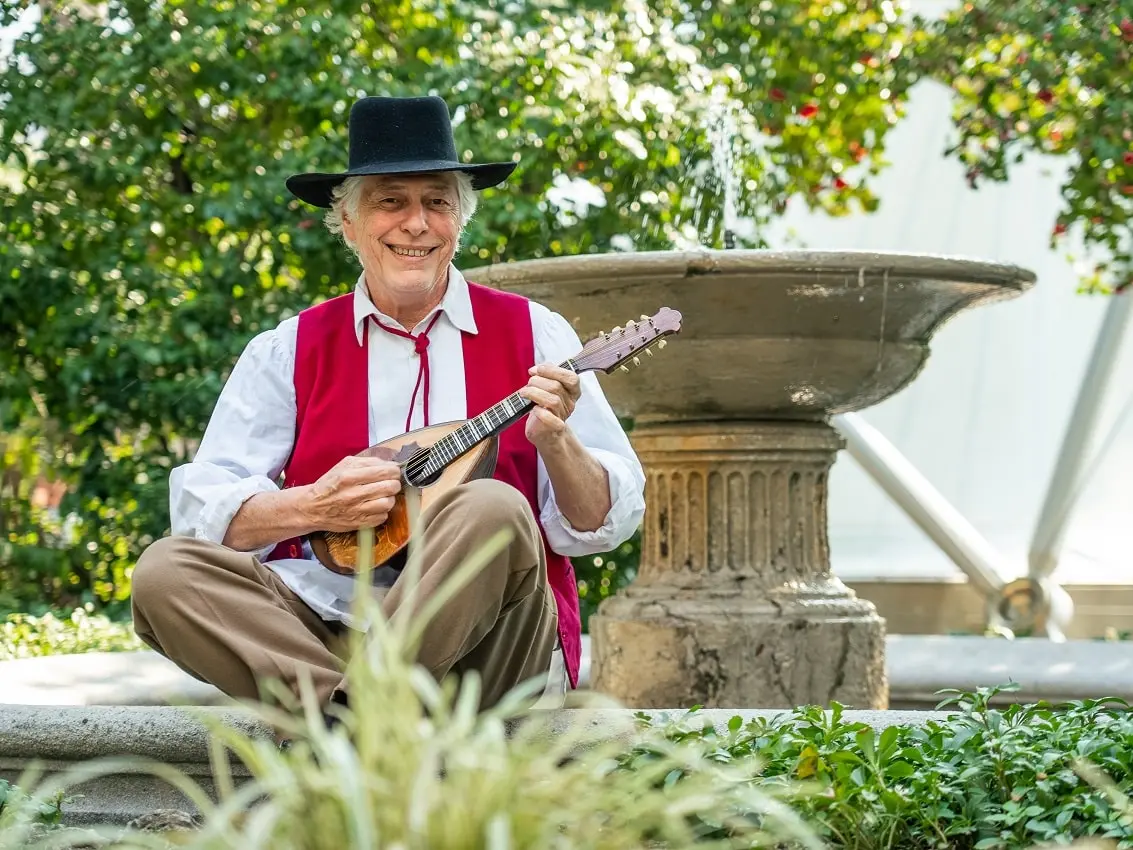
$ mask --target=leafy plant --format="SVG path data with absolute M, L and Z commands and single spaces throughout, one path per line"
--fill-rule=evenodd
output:
M 789 798 L 801 817 L 834 847 L 862 850 L 883 848 L 938 848 L 983 850 L 1020 848 L 1084 837 L 1113 839 L 1118 847 L 1133 847 L 1133 811 L 1114 800 L 1133 790 L 1133 718 L 1124 702 L 1113 698 L 1060 704 L 1013 705 L 1001 711 L 990 708 L 990 699 L 1005 688 L 985 688 L 973 693 L 954 692 L 939 707 L 957 709 L 948 719 L 917 726 L 891 726 L 878 734 L 868 724 L 848 721 L 840 704 L 827 711 L 805 706 L 771 720 L 733 718 L 726 734 L 720 735 L 709 725 L 698 724 L 695 710 L 678 723 L 663 727 L 668 741 L 708 740 L 716 743 L 715 758 L 730 764 L 760 761 L 756 787 L 798 788 Z M 1079 761 L 1110 778 L 1109 788 L 1102 788 L 1081 777 Z M 650 748 L 638 747 L 631 764 L 649 763 Z
M 637 573 L 640 550 L 640 531 L 615 551 L 591 557 L 575 559 L 575 571 L 579 589 L 580 607 L 584 628 L 588 627 L 589 617 L 596 612 L 601 602 L 632 582 Z
M 93 652 L 135 651 L 149 649 L 135 634 L 131 623 L 113 621 L 104 615 L 93 613 L 93 605 L 73 610 L 69 615 L 59 616 L 51 611 L 41 616 L 21 614 L 8 615 L 0 624 L 0 661 L 39 656 Z
M 62 820 L 62 793 L 57 793 L 45 799 L 36 799 L 5 780 L 0 779 L 0 848 L 6 846 L 5 833 L 11 834 L 20 822 L 34 827 L 45 826 L 58 826 Z
M 1133 0 L 1082 0 L 1078 2 L 969 0 L 936 21 L 917 20 L 927 36 L 917 41 L 916 65 L 922 72 L 951 87 L 955 100 L 954 117 L 960 136 L 948 152 L 964 163 L 972 187 L 984 180 L 1006 181 L 1012 165 L 1031 152 L 1068 157 L 1068 174 L 1061 190 L 1064 206 L 1052 228 L 1052 247 L 1073 233 L 1098 261 L 1083 274 L 1082 287 L 1093 292 L 1118 292 L 1133 282 L 1133 53 Z

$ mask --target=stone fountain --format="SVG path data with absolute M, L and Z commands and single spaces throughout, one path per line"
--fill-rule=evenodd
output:
M 866 252 L 704 250 L 593 255 L 503 264 L 469 271 L 468 279 L 535 298 L 569 319 L 583 340 L 666 305 L 683 312 L 683 332 L 643 368 L 603 379 L 615 411 L 634 420 L 630 436 L 647 473 L 646 509 L 639 574 L 631 585 L 603 603 L 591 622 L 591 687 L 636 708 L 782 708 L 806 704 L 885 708 L 888 701 L 885 660 L 885 625 L 870 602 L 858 597 L 831 573 L 827 531 L 827 478 L 842 441 L 828 421 L 832 414 L 867 409 L 914 381 L 929 355 L 929 341 L 946 320 L 965 309 L 1018 295 L 1034 283 L 1034 274 L 1014 266 L 952 257 Z

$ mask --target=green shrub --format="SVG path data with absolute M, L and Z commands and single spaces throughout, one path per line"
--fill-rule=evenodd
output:
M 69 614 L 48 612 L 40 616 L 24 614 L 9 614 L 0 625 L 0 661 L 39 656 L 93 652 L 133 651 L 147 648 L 134 633 L 131 622 L 114 622 L 104 615 L 93 613 L 93 605 L 76 609 Z
M 958 709 L 949 719 L 918 726 L 891 726 L 879 735 L 867 724 L 848 721 L 837 703 L 829 713 L 814 707 L 800 708 L 771 720 L 757 719 L 744 724 L 737 715 L 724 736 L 699 726 L 695 712 L 664 728 L 668 741 L 715 740 L 715 757 L 726 763 L 761 761 L 758 787 L 781 785 L 802 790 L 792 795 L 793 808 L 832 846 L 846 848 L 947 848 L 951 850 L 1032 847 L 1038 844 L 1092 836 L 1113 839 L 1116 847 L 1133 847 L 1133 811 L 1123 799 L 1133 786 L 1133 719 L 1123 701 L 1112 699 L 1082 701 L 1056 706 L 1046 703 L 991 709 L 988 700 L 1001 689 L 982 689 L 974 693 L 955 693 L 940 706 Z M 1109 777 L 1109 789 L 1085 779 L 1091 766 Z M 646 763 L 650 756 L 648 747 L 637 747 L 630 763 Z
M 7 847 L 5 837 L 15 831 L 18 820 L 37 826 L 59 826 L 62 816 L 62 795 L 58 794 L 42 799 L 35 799 L 16 786 L 0 778 L 0 848 Z

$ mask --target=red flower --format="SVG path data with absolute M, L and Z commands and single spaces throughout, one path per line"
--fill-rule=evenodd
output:
M 1062 235 L 1067 231 L 1067 227 L 1061 223 L 1057 223 L 1053 229 L 1054 235 Z
M 772 101 L 780 102 L 784 100 L 786 96 L 785 92 L 780 88 L 774 87 L 770 89 L 769 95 Z
M 807 119 L 812 118 L 817 114 L 819 110 L 817 105 L 813 103 L 809 103 L 801 108 L 799 112 L 800 116 Z
M 1133 152 L 1126 152 L 1123 156 L 1123 162 L 1127 165 L 1133 165 Z
M 1122 193 L 1126 195 L 1133 195 L 1133 184 L 1127 184 L 1122 187 Z
M 1123 35 L 1124 40 L 1129 41 L 1133 41 L 1133 22 L 1129 19 L 1123 19 L 1120 25 L 1120 29 Z
M 1037 93 L 1037 98 L 1044 103 L 1049 104 L 1053 101 L 1054 97 L 1053 93 L 1048 89 L 1044 88 Z
M 834 187 L 839 190 L 845 189 L 848 185 L 845 180 L 839 177 L 834 180 Z

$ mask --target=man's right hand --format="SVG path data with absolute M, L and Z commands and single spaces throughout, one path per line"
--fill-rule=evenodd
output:
M 339 462 L 308 488 L 305 501 L 310 522 L 319 531 L 353 532 L 361 528 L 379 526 L 385 522 L 395 503 L 395 497 L 401 490 L 400 467 L 395 463 L 370 457 L 349 456 Z

